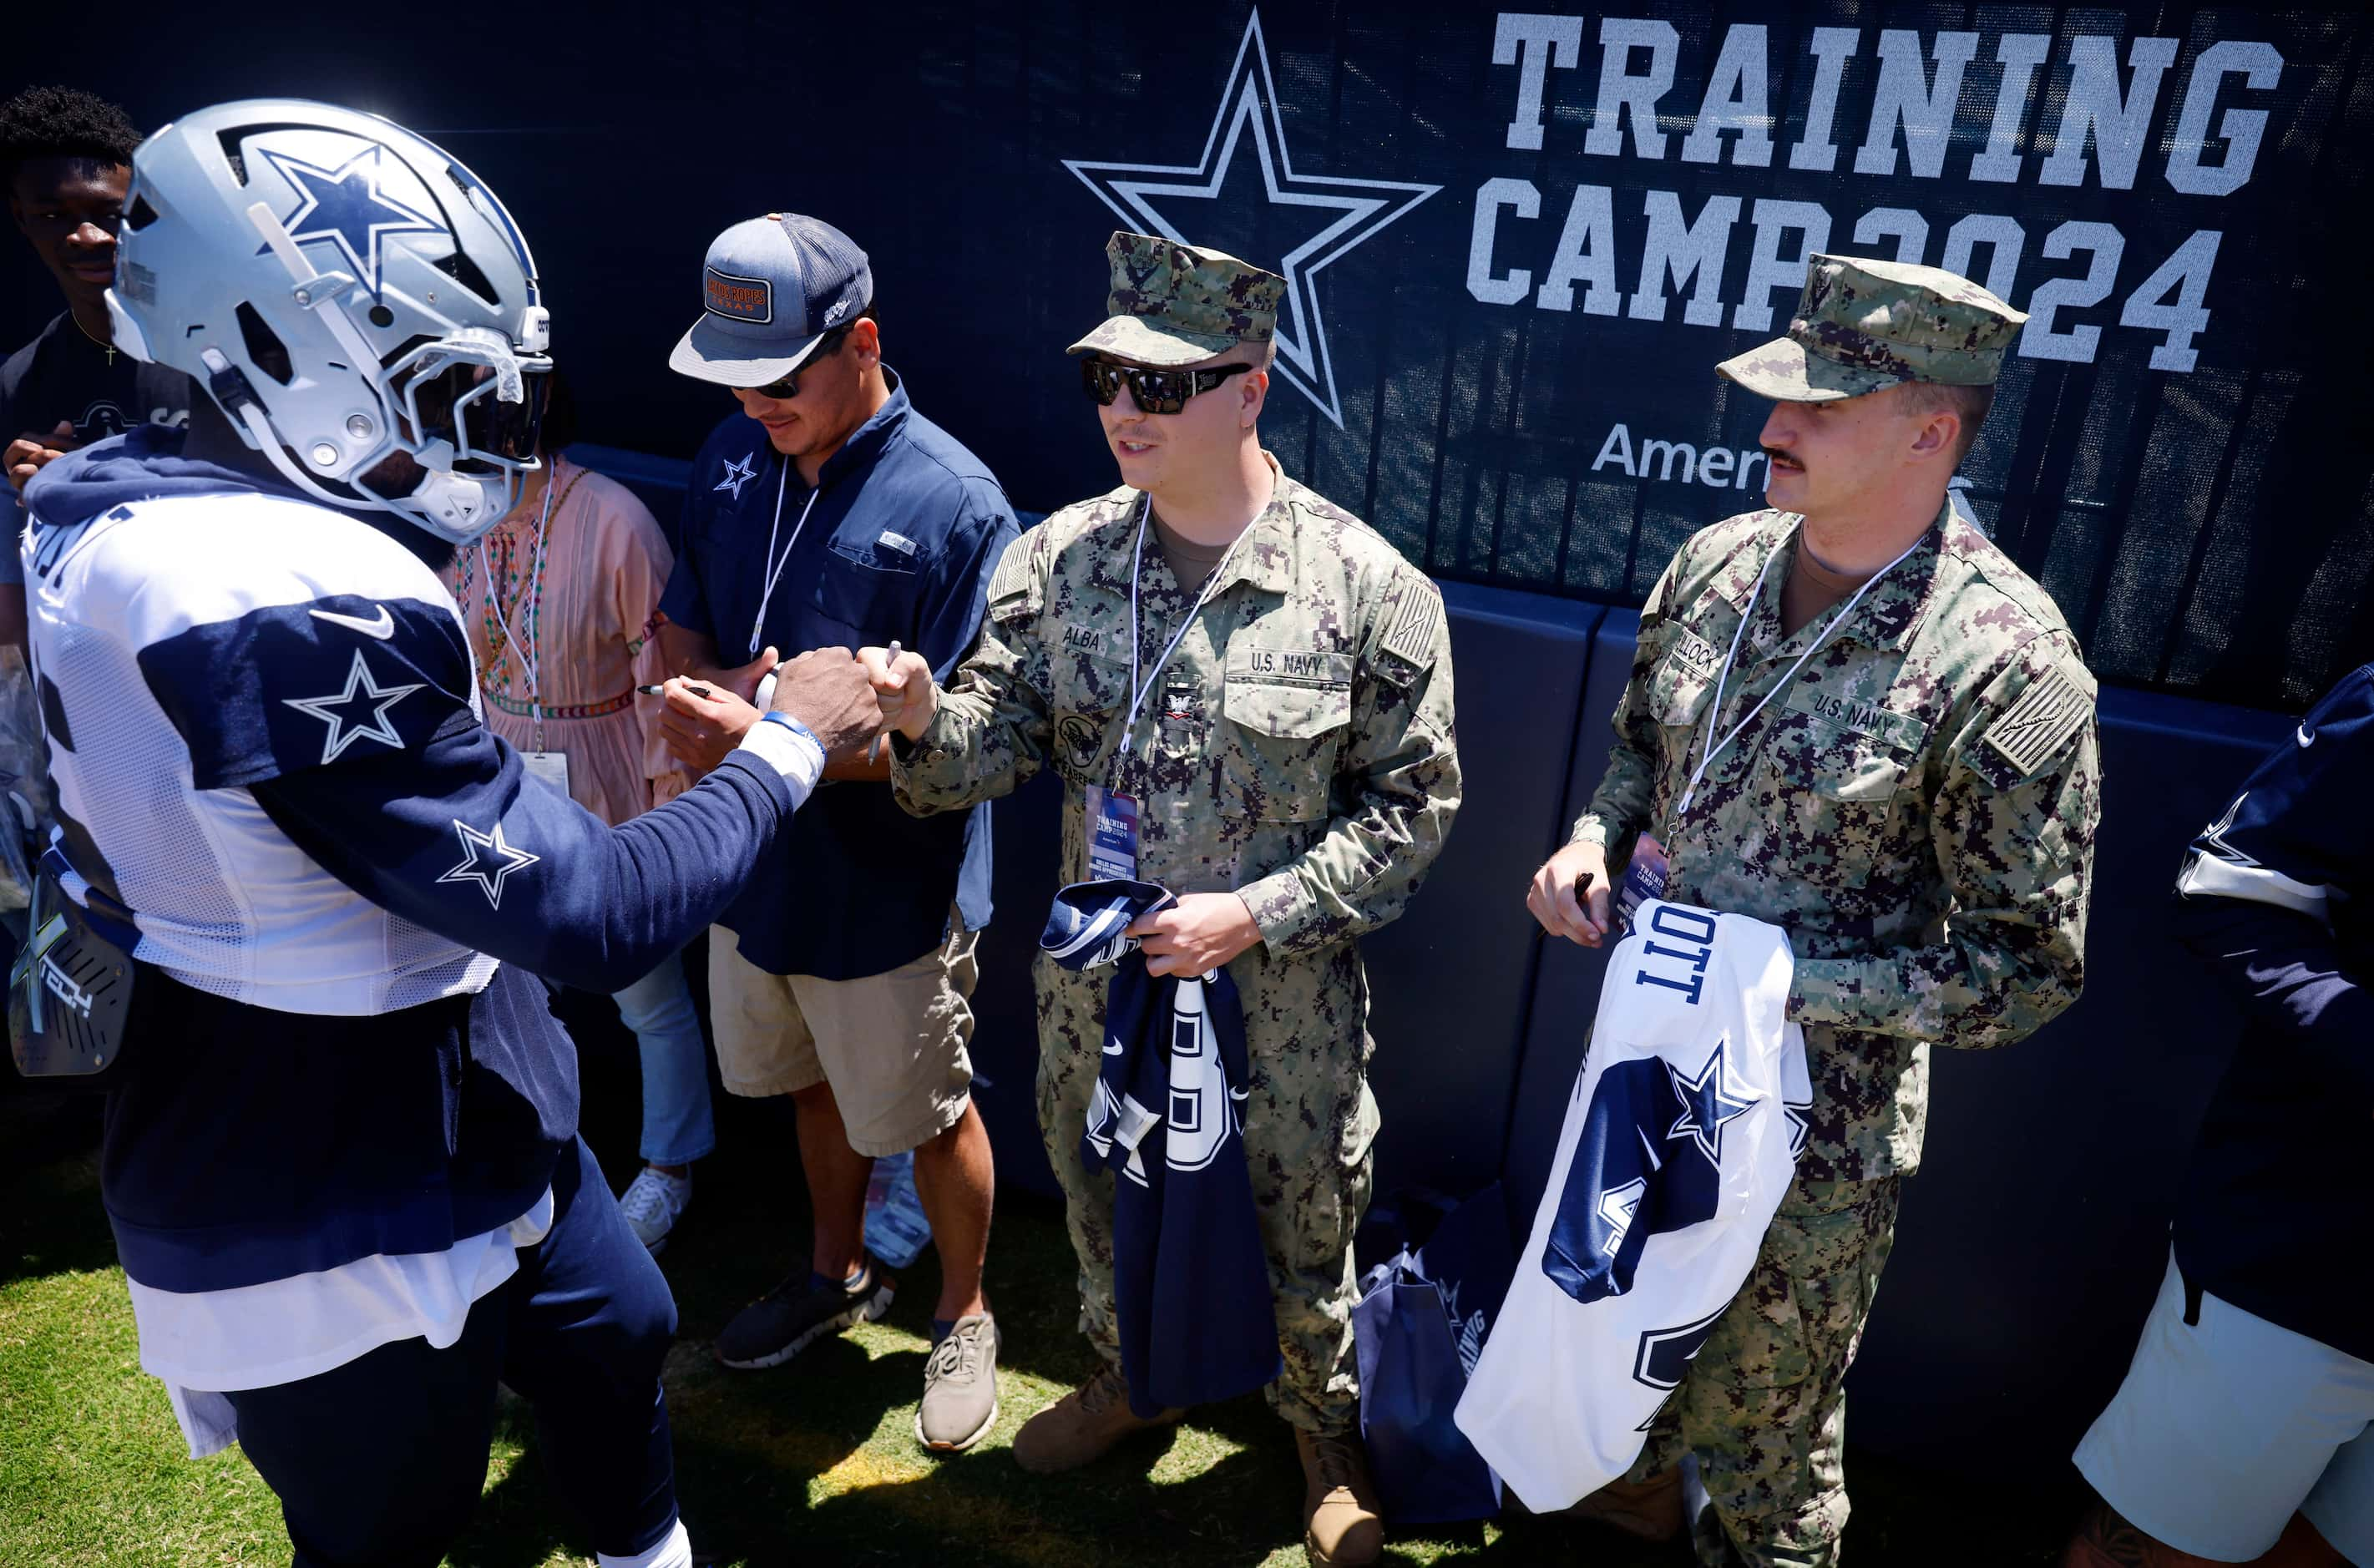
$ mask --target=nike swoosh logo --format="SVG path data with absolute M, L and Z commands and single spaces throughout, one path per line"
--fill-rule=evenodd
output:
M 2303 750 L 2314 744 L 2315 733 L 2303 724 L 2296 730 L 2296 737 L 2298 743 Z
M 369 620 L 316 608 L 309 611 L 315 617 L 377 639 L 386 639 L 391 638 L 395 626 L 391 613 L 384 604 L 376 607 L 378 612 L 376 620 Z

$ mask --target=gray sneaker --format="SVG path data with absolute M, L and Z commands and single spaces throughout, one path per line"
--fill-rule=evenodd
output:
M 916 1436 L 927 1447 L 935 1451 L 960 1452 L 971 1446 L 993 1425 L 998 1410 L 995 1373 L 1001 1336 L 992 1315 L 977 1314 L 959 1318 L 946 1336 L 934 1348 L 926 1365 L 924 1391 L 915 1422 Z
M 896 1289 L 891 1278 L 871 1257 L 854 1286 L 829 1285 L 811 1290 L 809 1270 L 804 1266 L 773 1291 L 737 1314 L 715 1340 L 714 1359 L 726 1367 L 743 1370 L 763 1369 L 787 1362 L 817 1339 L 861 1322 L 879 1319 L 888 1311 Z

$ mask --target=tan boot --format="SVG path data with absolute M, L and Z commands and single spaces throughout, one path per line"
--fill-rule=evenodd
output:
M 1167 1410 L 1152 1419 L 1139 1418 L 1128 1407 L 1126 1382 L 1119 1369 L 1109 1364 L 1099 1368 L 1087 1382 L 1027 1421 L 1017 1432 L 1012 1446 L 1014 1459 L 1022 1469 L 1043 1475 L 1069 1470 L 1094 1461 L 1131 1433 L 1181 1421 L 1183 1410 Z
M 1634 1482 L 1618 1478 L 1567 1510 L 1569 1516 L 1598 1522 L 1647 1541 L 1664 1542 L 1677 1539 L 1683 1530 L 1683 1484 L 1679 1465 L 1654 1473 L 1643 1481 Z
M 1376 1562 L 1384 1539 L 1378 1504 L 1357 1435 L 1322 1436 L 1297 1428 L 1298 1453 L 1307 1480 L 1304 1510 L 1307 1551 L 1315 1568 L 1356 1568 Z

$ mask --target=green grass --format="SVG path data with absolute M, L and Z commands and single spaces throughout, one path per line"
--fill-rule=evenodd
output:
M 1300 1477 L 1291 1435 L 1256 1396 L 1204 1410 L 1068 1477 L 1027 1476 L 1007 1452 L 1015 1428 L 1087 1373 L 1091 1353 L 1075 1330 L 1074 1270 L 1059 1211 L 1017 1190 L 1001 1196 L 989 1282 L 1005 1338 L 998 1421 L 970 1454 L 934 1460 L 912 1439 L 937 1271 L 928 1256 L 910 1273 L 887 1318 L 813 1348 L 786 1367 L 748 1375 L 716 1368 L 707 1341 L 741 1305 L 773 1285 L 805 1242 L 805 1208 L 785 1107 L 719 1098 L 722 1153 L 700 1167 L 695 1210 L 664 1258 L 683 1324 L 666 1371 L 683 1511 L 701 1552 L 743 1564 L 979 1564 L 998 1568 L 1233 1564 L 1299 1565 Z M 0 1101 L 0 1564 L 138 1568 L 286 1562 L 276 1501 L 236 1450 L 190 1462 L 160 1387 L 139 1371 L 131 1312 L 98 1199 L 95 1157 L 79 1133 L 90 1107 Z M 1915 1474 L 1850 1451 L 1857 1513 L 1846 1543 L 1855 1564 L 2052 1563 L 2077 1499 L 2020 1492 L 2003 1480 Z M 451 1562 L 472 1568 L 537 1568 L 592 1562 L 591 1550 L 544 1481 L 529 1411 L 505 1404 L 479 1515 Z M 1398 1563 L 1685 1565 L 1685 1548 L 1651 1548 L 1572 1522 L 1511 1513 L 1504 1523 L 1395 1537 L 1387 1560 Z M 636 1090 L 631 1057 L 601 1011 L 566 1007 L 586 1050 L 587 1132 L 617 1186 L 633 1174 Z

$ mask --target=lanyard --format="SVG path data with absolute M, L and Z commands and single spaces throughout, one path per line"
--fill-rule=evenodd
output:
M 1765 578 L 1780 551 L 1776 547 L 1763 562 L 1717 679 L 1699 761 L 1689 778 L 1675 813 L 1677 819 L 1687 813 L 1698 787 L 1715 756 L 1720 755 L 1757 716 L 1777 693 L 1791 684 L 1803 665 L 1831 638 L 1870 589 L 1912 552 L 1926 536 L 1925 532 L 1893 560 L 1861 584 L 1780 678 L 1749 711 L 1717 742 L 1713 735 L 1722 709 L 1727 678 L 1733 668 L 1745 626 L 1757 612 Z M 1798 548 L 1803 549 L 1802 521 L 1797 534 Z
M 780 556 L 774 552 L 791 461 L 785 457 L 779 474 L 778 495 L 770 529 L 767 556 L 769 568 L 750 637 L 749 656 L 755 660 L 760 652 L 764 619 L 775 588 L 791 557 L 799 537 L 821 491 L 820 485 L 812 491 Z
M 1140 683 L 1140 614 L 1139 581 L 1142 571 L 1143 543 L 1150 512 L 1150 496 L 1142 498 L 1133 560 L 1130 638 L 1133 696 L 1116 760 L 1126 756 L 1132 749 L 1135 719 L 1148 692 L 1225 574 L 1238 546 L 1252 531 L 1252 522 L 1240 532 L 1206 578 L 1194 601 L 1159 657 Z
M 540 584 L 546 558 L 549 524 L 554 509 L 559 477 L 557 462 L 548 474 L 527 591 L 523 599 L 528 607 L 523 618 L 530 635 L 524 642 L 515 634 L 503 612 L 499 591 L 488 558 L 483 538 L 477 544 L 478 563 L 491 610 L 505 638 L 514 650 L 522 654 L 528 683 L 528 696 L 533 721 L 537 728 L 537 749 L 541 750 L 543 713 L 540 702 Z

